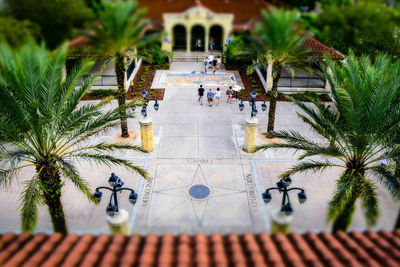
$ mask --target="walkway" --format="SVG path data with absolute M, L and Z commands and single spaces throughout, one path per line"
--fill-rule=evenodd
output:
M 155 147 L 153 152 L 146 154 L 135 152 L 122 152 L 117 155 L 131 160 L 148 169 L 152 180 L 145 181 L 135 174 L 131 174 L 122 168 L 91 167 L 87 162 L 81 162 L 79 169 L 93 188 L 106 184 L 110 172 L 113 171 L 125 181 L 127 185 L 137 190 L 141 197 L 133 209 L 127 201 L 128 195 L 121 195 L 119 201 L 124 208 L 129 209 L 134 232 L 143 234 L 150 233 L 162 234 L 195 233 L 202 232 L 208 234 L 216 232 L 223 234 L 229 233 L 258 232 L 268 230 L 269 224 L 268 213 L 280 206 L 280 196 L 274 192 L 272 202 L 266 207 L 260 197 L 262 189 L 276 185 L 278 175 L 296 161 L 295 155 L 286 151 L 272 151 L 249 154 L 242 151 L 244 135 L 244 120 L 251 113 L 247 104 L 241 113 L 238 108 L 238 101 L 227 105 L 225 93 L 226 88 L 222 88 L 223 102 L 218 106 L 200 105 L 197 99 L 197 87 L 166 88 L 164 100 L 160 102 L 160 108 L 156 113 L 149 104 L 149 114 L 153 119 Z M 291 199 L 295 212 L 294 231 L 319 231 L 331 229 L 326 224 L 326 208 L 340 170 L 335 169 L 322 173 L 293 176 L 293 186 L 305 187 L 308 198 L 307 203 L 299 205 L 294 194 Z M 73 188 L 72 184 L 66 183 L 63 200 L 70 230 L 76 232 L 90 232 L 99 233 L 108 231 L 105 216 L 106 201 L 97 206 L 91 204 Z M 19 229 L 19 213 L 15 211 L 19 208 L 19 193 L 22 189 L 15 181 L 10 192 L 0 192 L 0 227 L 2 232 Z M 277 109 L 276 129 L 296 130 L 315 139 L 318 137 L 297 118 L 295 105 L 287 102 L 279 102 Z M 391 229 L 395 220 L 397 208 L 384 189 L 379 186 L 379 193 L 381 213 L 376 229 Z M 173 63 L 170 70 L 174 72 L 202 71 L 202 63 Z M 38 227 L 38 231 L 51 231 L 51 226 L 46 209 L 41 207 Z M 351 229 L 365 230 L 365 222 L 358 208 Z M 119 129 L 117 128 L 99 137 L 95 141 L 111 141 Z M 260 131 L 266 129 L 267 115 L 259 109 Z M 138 117 L 129 121 L 129 128 L 139 133 Z M 20 174 L 21 180 L 33 173 L 27 171 Z M 199 184 L 207 187 L 191 187 Z M 140 145 L 140 136 L 135 143 Z

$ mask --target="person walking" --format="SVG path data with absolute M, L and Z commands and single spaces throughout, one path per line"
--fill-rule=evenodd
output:
M 208 104 L 211 108 L 212 105 L 213 99 L 214 98 L 214 94 L 212 90 L 213 89 L 209 89 L 208 94 L 207 92 Z
M 222 60 L 220 56 L 217 56 L 217 69 L 218 71 L 221 67 L 221 64 Z
M 214 58 L 212 62 L 213 70 L 213 74 L 215 74 L 217 66 L 217 60 Z
M 205 73 L 207 73 L 208 65 L 208 59 L 207 56 L 204 60 L 204 63 Z
M 212 37 L 209 42 L 210 50 L 213 50 L 214 48 L 214 43 L 215 45 L 214 40 Z
M 229 87 L 226 93 L 227 97 L 227 103 L 228 103 L 232 104 L 232 100 L 233 92 L 232 86 L 229 86 Z
M 220 102 L 221 94 L 220 88 L 217 88 L 215 94 L 216 101 L 216 105 L 218 106 Z
M 202 86 L 201 84 L 200 87 L 198 89 L 198 93 L 200 104 L 203 105 L 204 92 L 205 90 Z
M 211 53 L 208 57 L 208 67 L 211 68 L 213 63 L 214 57 Z

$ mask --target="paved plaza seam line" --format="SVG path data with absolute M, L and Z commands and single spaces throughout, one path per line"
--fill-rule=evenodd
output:
M 141 196 L 143 189 L 145 180 L 142 176 L 141 178 L 138 187 L 136 191 L 138 195 L 138 200 L 136 204 L 134 205 L 133 205 L 131 214 L 130 219 L 131 231 L 135 230 L 134 229 L 136 216 L 137 216 L 138 209 L 141 203 Z M 143 168 L 147 171 L 149 167 L 149 159 L 139 160 L 141 159 L 133 159 L 136 161 L 144 161 L 144 166 Z
M 253 175 L 253 179 L 255 183 L 256 188 L 259 202 L 260 207 L 262 211 L 262 215 L 264 220 L 265 228 L 266 232 L 270 232 L 270 222 L 268 217 L 268 213 L 266 209 L 265 204 L 262 200 L 262 192 L 260 183 L 258 173 L 256 166 L 256 160 L 252 159 L 250 161 Z

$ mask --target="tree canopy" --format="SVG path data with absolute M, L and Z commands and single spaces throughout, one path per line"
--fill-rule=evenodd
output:
M 70 182 L 90 200 L 94 201 L 92 191 L 87 183 L 80 175 L 75 165 L 77 159 L 93 162 L 98 164 L 123 166 L 146 177 L 146 171 L 127 160 L 114 156 L 109 152 L 125 150 L 143 150 L 139 147 L 125 143 L 87 142 L 91 137 L 117 125 L 120 118 L 119 107 L 113 109 L 109 106 L 111 99 L 106 99 L 94 104 L 79 105 L 80 101 L 96 82 L 98 77 L 93 76 L 86 79 L 77 90 L 76 88 L 95 63 L 86 60 L 77 65 L 66 77 L 63 71 L 67 55 L 67 44 L 51 53 L 44 45 L 39 47 L 31 40 L 16 50 L 4 44 L 0 44 L 0 137 L 7 145 L 0 144 L 0 186 L 8 186 L 22 168 L 30 167 L 37 171 L 32 177 L 24 177 L 23 190 L 21 198 L 21 218 L 23 231 L 33 231 L 37 223 L 38 204 L 47 204 L 55 233 L 56 232 L 67 234 L 67 228 L 61 200 L 63 185 L 66 181 Z M 144 104 L 137 99 L 125 104 L 125 119 L 134 117 L 132 108 Z
M 5 0 L 6 4 L 5 12 L 16 19 L 22 21 L 27 20 L 38 26 L 40 30 L 41 36 L 45 40 L 48 47 L 53 49 L 62 43 L 66 39 L 72 37 L 75 28 L 84 28 L 85 23 L 93 18 L 92 12 L 90 8 L 88 8 L 82 0 L 18 0 Z
M 40 29 L 37 25 L 27 20 L 21 21 L 15 19 L 15 18 L 6 16 L 8 17 L 0 17 L 0 41 L 8 44 L 13 47 L 17 47 L 21 45 L 30 38 L 39 39 L 41 38 Z
M 384 52 L 392 56 L 398 57 L 400 54 L 400 46 L 398 32 L 398 27 L 400 20 L 400 16 L 396 10 L 388 8 L 383 4 L 375 3 L 367 3 L 369 4 L 347 5 L 349 4 L 337 5 L 325 5 L 321 14 L 313 21 L 309 24 L 319 30 L 315 34 L 325 43 L 346 54 L 350 48 L 357 56 L 364 54 L 374 57 L 380 52 Z

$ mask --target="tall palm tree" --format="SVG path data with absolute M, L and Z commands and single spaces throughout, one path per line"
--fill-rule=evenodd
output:
M 281 138 L 284 143 L 276 144 L 268 144 L 257 147 L 256 150 L 263 150 L 271 148 L 280 148 L 291 149 L 302 152 L 300 160 L 319 155 L 324 159 L 302 161 L 296 164 L 288 170 L 282 176 L 309 171 L 322 171 L 329 167 L 336 166 L 344 169 L 336 183 L 336 190 L 328 208 L 328 221 L 333 221 L 333 231 L 345 230 L 350 226 L 357 199 L 361 200 L 361 206 L 368 225 L 375 225 L 379 214 L 378 202 L 376 194 L 376 187 L 372 179 L 375 179 L 385 186 L 395 200 L 400 200 L 400 184 L 395 174 L 396 162 L 400 153 L 400 145 L 395 143 L 391 146 L 387 146 L 387 140 L 398 131 L 398 127 L 400 120 L 400 65 L 399 61 L 393 63 L 387 55 L 378 55 L 374 64 L 366 57 L 358 59 L 351 54 L 347 62 L 342 65 L 327 58 L 327 64 L 332 69 L 332 73 L 324 72 L 331 86 L 334 101 L 333 108 L 310 98 L 314 105 L 310 106 L 302 102 L 292 99 L 302 112 L 297 115 L 326 141 L 316 142 L 295 131 L 278 131 L 269 133 L 273 137 Z
M 249 67 L 249 72 L 258 67 L 267 68 L 270 63 L 272 66 L 273 81 L 271 91 L 271 95 L 268 118 L 268 124 L 267 131 L 270 132 L 274 130 L 276 106 L 278 91 L 278 85 L 281 74 L 284 68 L 290 71 L 294 75 L 294 69 L 304 69 L 311 71 L 310 65 L 311 53 L 307 46 L 303 45 L 304 41 L 310 37 L 310 33 L 306 33 L 303 27 L 298 21 L 299 16 L 297 11 L 279 10 L 275 8 L 271 8 L 268 12 L 264 10 L 261 11 L 263 22 L 255 24 L 254 36 L 254 40 L 248 48 L 237 53 L 244 55 L 249 55 L 256 60 L 256 63 Z
M 125 57 L 130 54 L 132 55 L 136 48 L 140 47 L 150 42 L 160 35 L 144 35 L 144 31 L 151 21 L 142 19 L 146 13 L 146 9 L 139 9 L 139 5 L 137 1 L 127 0 L 128 1 L 118 0 L 114 2 L 102 1 L 101 7 L 97 9 L 98 15 L 98 22 L 93 25 L 93 32 L 87 35 L 96 48 L 99 49 L 107 55 L 111 55 L 113 59 L 117 81 L 118 93 L 118 105 L 123 106 L 125 102 L 125 76 L 126 70 Z M 121 137 L 125 138 L 129 137 L 127 121 L 125 117 L 126 109 L 120 108 L 121 122 Z
M 54 231 L 66 234 L 67 228 L 61 199 L 64 181 L 69 180 L 87 197 L 89 201 L 94 201 L 88 184 L 79 174 L 72 160 L 79 159 L 93 161 L 98 164 L 115 165 L 123 166 L 138 173 L 147 178 L 147 173 L 141 168 L 126 160 L 111 156 L 108 152 L 128 149 L 143 150 L 139 147 L 118 143 L 108 143 L 88 144 L 87 139 L 109 128 L 117 125 L 120 117 L 119 108 L 103 111 L 111 99 L 106 99 L 96 104 L 87 104 L 78 106 L 81 99 L 97 80 L 93 77 L 88 79 L 77 90 L 76 87 L 93 66 L 93 62 L 85 61 L 78 65 L 63 79 L 63 70 L 66 61 L 67 49 L 66 44 L 51 54 L 44 46 L 39 47 L 33 42 L 28 42 L 15 52 L 4 44 L 0 44 L 0 138 L 3 142 L 0 148 L 0 185 L 9 185 L 21 169 L 28 167 L 36 169 L 35 175 L 30 179 L 26 181 L 22 195 L 21 219 L 23 231 L 33 231 L 37 224 L 38 204 L 47 204 Z M 133 101 L 122 106 L 124 108 L 142 105 L 141 101 Z M 126 113 L 123 118 L 130 118 L 134 114 Z

